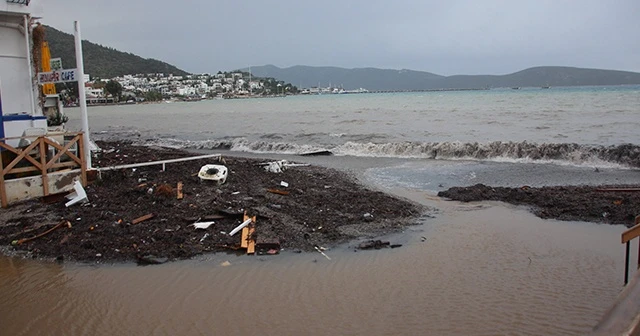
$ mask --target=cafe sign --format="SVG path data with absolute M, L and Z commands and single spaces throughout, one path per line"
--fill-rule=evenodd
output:
M 54 83 L 71 82 L 79 81 L 77 74 L 77 69 L 62 69 L 64 70 L 59 70 L 47 72 L 38 73 L 38 84 Z

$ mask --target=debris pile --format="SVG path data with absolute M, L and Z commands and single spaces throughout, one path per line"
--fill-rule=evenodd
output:
M 27 238 L 46 229 L 39 225 L 70 221 L 71 228 L 57 229 L 39 238 L 16 244 L 14 248 L 35 257 L 85 261 L 137 261 L 142 264 L 154 264 L 176 259 L 188 258 L 202 253 L 228 251 L 236 253 L 277 254 L 281 251 L 319 251 L 319 246 L 331 246 L 362 237 L 371 237 L 401 230 L 407 225 L 415 224 L 425 209 L 415 204 L 362 186 L 345 174 L 331 169 L 288 162 L 281 163 L 286 169 L 273 173 L 266 171 L 264 160 L 225 157 L 223 161 L 203 158 L 191 161 L 168 163 L 164 166 L 156 165 L 102 171 L 101 178 L 85 187 L 86 199 L 66 208 L 65 200 L 44 204 L 36 200 L 14 205 L 0 214 L 0 243 L 10 245 L 12 241 Z M 141 147 L 128 144 L 100 142 L 103 151 L 93 164 L 104 167 L 179 158 L 193 154 L 176 149 Z M 202 166 L 219 165 L 227 169 L 223 179 L 212 181 L 201 178 Z M 219 174 L 223 169 L 209 167 L 205 172 L 210 176 Z

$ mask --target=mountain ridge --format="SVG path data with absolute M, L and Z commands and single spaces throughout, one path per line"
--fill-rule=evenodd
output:
M 285 68 L 280 68 L 271 64 L 262 66 L 251 66 L 251 72 L 255 75 L 273 77 L 292 83 L 301 87 L 330 86 L 341 86 L 347 89 L 365 88 L 369 90 L 417 90 L 440 89 L 469 89 L 507 87 L 575 86 L 640 84 L 640 73 L 626 71 L 584 68 L 561 66 L 538 66 L 503 75 L 461 75 L 443 76 L 429 72 L 403 69 L 354 68 L 352 69 L 328 66 L 321 67 L 298 65 Z
M 92 80 L 95 77 L 105 79 L 111 78 L 128 74 L 149 73 L 172 73 L 175 75 L 185 75 L 189 73 L 172 65 L 152 58 L 144 58 L 134 54 L 121 51 L 95 43 L 83 39 L 82 44 L 85 73 L 90 75 Z M 74 36 L 45 25 L 45 40 L 49 43 L 50 53 L 52 58 L 61 57 L 64 68 L 74 68 L 76 65 Z

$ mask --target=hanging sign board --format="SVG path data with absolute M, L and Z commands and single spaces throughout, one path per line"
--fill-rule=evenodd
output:
M 47 72 L 38 73 L 38 83 L 41 84 L 50 83 L 73 82 L 80 80 L 77 75 L 77 69 L 65 69 L 63 70 L 59 70 Z

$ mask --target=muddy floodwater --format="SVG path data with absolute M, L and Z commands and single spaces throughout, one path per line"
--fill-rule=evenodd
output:
M 326 251 L 331 260 L 314 253 L 251 257 L 222 254 L 207 255 L 198 259 L 155 266 L 59 264 L 0 257 L 0 323 L 3 335 L 114 335 L 137 334 L 172 335 L 352 335 L 361 334 L 380 335 L 403 334 L 443 335 L 580 335 L 590 330 L 613 301 L 622 286 L 623 250 L 618 237 L 625 227 L 538 219 L 523 209 L 492 202 L 467 204 L 442 201 L 423 192 L 407 190 L 394 190 L 402 195 L 440 209 L 439 216 L 388 239 L 405 244 L 402 248 L 355 252 L 348 245 Z M 227 260 L 231 265 L 221 266 Z

